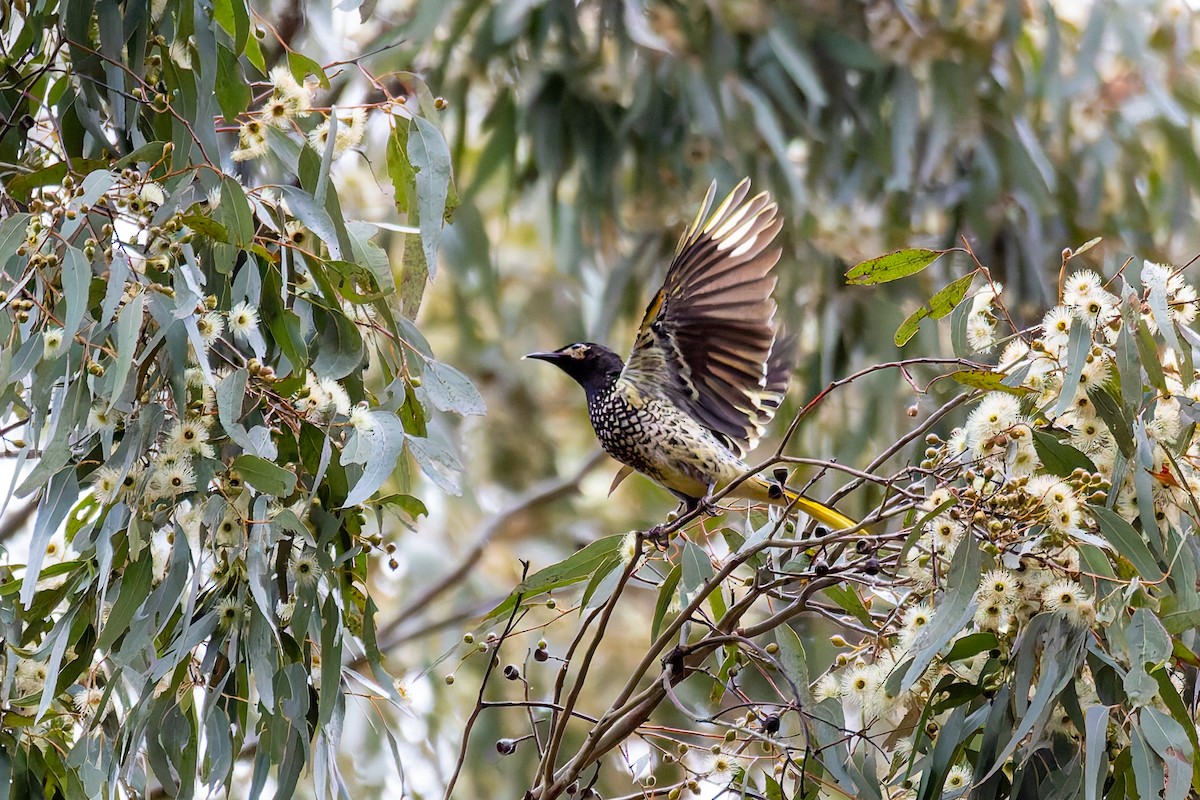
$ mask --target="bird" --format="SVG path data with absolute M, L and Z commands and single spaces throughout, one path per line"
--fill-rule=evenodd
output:
M 779 407 L 789 382 L 794 348 L 790 340 L 779 335 L 775 324 L 774 269 L 783 251 L 774 241 L 782 226 L 776 203 L 763 191 L 748 199 L 751 181 L 744 178 L 710 214 L 717 187 L 713 182 L 694 221 L 684 230 L 661 287 L 647 306 L 628 360 L 604 345 L 579 341 L 551 351 L 529 353 L 526 357 L 552 363 L 581 385 L 585 393 L 590 421 L 604 451 L 623 464 L 609 493 L 632 471 L 638 471 L 672 492 L 689 512 L 702 505 L 711 510 L 713 495 L 749 472 L 745 456 L 757 443 Z M 777 505 L 791 505 L 834 530 L 853 528 L 858 523 L 835 509 L 754 473 L 737 485 L 729 495 Z

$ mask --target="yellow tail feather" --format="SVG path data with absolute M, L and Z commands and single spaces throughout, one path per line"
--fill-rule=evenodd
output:
M 833 530 L 843 530 L 856 527 L 858 522 L 829 506 L 799 494 L 793 490 L 767 481 L 757 475 L 743 483 L 751 491 L 734 493 L 779 505 L 792 505 Z M 777 488 L 782 489 L 782 495 L 772 497 L 772 490 Z

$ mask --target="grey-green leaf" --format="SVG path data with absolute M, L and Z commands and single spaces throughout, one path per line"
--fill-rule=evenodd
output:
M 446 214 L 451 177 L 449 148 L 440 130 L 429 120 L 419 116 L 413 119 L 414 127 L 409 131 L 408 154 L 412 165 L 417 170 L 415 178 L 418 193 L 419 223 L 423 248 L 430 279 L 436 275 L 436 258 Z
M 65 342 L 69 343 L 78 330 L 86 311 L 91 280 L 91 268 L 82 251 L 74 247 L 67 247 L 64 252 L 62 263 L 62 288 L 65 296 L 66 310 L 63 322 Z
M 445 492 L 458 496 L 461 492 L 461 475 L 463 468 L 455 455 L 443 444 L 428 438 L 404 434 L 408 447 L 424 474 Z
M 1099 505 L 1090 505 L 1089 510 L 1096 521 L 1105 537 L 1118 553 L 1131 563 L 1144 581 L 1156 583 L 1163 578 L 1163 573 L 1140 533 L 1115 511 Z
M 428 360 L 422 376 L 422 384 L 429 400 L 437 409 L 464 415 L 482 415 L 486 413 L 486 407 L 482 397 L 473 383 L 465 374 L 450 365 L 434 360 Z
M 1142 733 L 1146 741 L 1163 760 L 1165 769 L 1165 789 L 1162 800 L 1184 800 L 1188 797 L 1193 773 L 1193 754 L 1191 744 L 1184 729 L 1176 720 L 1156 708 L 1149 706 L 1140 710 L 1139 715 Z
M 354 457 L 353 462 L 343 452 L 342 463 L 364 463 L 362 475 L 348 494 L 344 506 L 354 506 L 366 501 L 377 491 L 392 474 L 403 450 L 406 438 L 402 422 L 394 413 L 374 410 L 369 412 L 371 429 L 360 431 L 356 434 L 365 444 L 365 458 Z

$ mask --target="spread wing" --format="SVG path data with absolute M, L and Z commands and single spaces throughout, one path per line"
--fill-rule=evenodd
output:
M 725 441 L 740 456 L 754 446 L 782 399 L 790 373 L 790 347 L 777 342 L 773 321 L 776 306 L 771 296 L 776 280 L 770 273 L 782 251 L 772 244 L 783 223 L 777 218 L 777 206 L 764 191 L 748 200 L 749 180 L 743 180 L 709 216 L 716 188 L 713 184 L 695 221 L 684 233 L 660 291 L 649 304 L 621 378 L 641 390 L 662 393 Z

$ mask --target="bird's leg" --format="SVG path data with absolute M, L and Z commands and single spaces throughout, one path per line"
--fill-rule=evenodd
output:
M 688 510 L 689 512 L 699 507 L 706 516 L 716 516 L 719 512 L 717 505 L 713 499 L 716 483 L 711 481 L 707 483 L 705 495 L 700 498 L 691 498 Z
M 682 515 L 691 514 L 699 508 L 705 515 L 716 516 L 720 512 L 712 498 L 715 491 L 715 482 L 708 482 L 704 496 L 697 498 L 677 492 L 673 492 L 679 497 L 681 504 L 675 515 L 676 520 Z M 666 549 L 669 539 L 669 535 L 666 531 L 671 522 L 657 525 L 647 531 L 647 540 L 662 550 Z
M 680 501 L 680 505 L 673 514 L 668 517 L 668 521 L 654 526 L 647 531 L 646 536 L 647 540 L 660 550 L 667 550 L 671 534 L 667 530 L 680 517 L 693 511 L 698 503 L 697 499 L 671 489 Z

